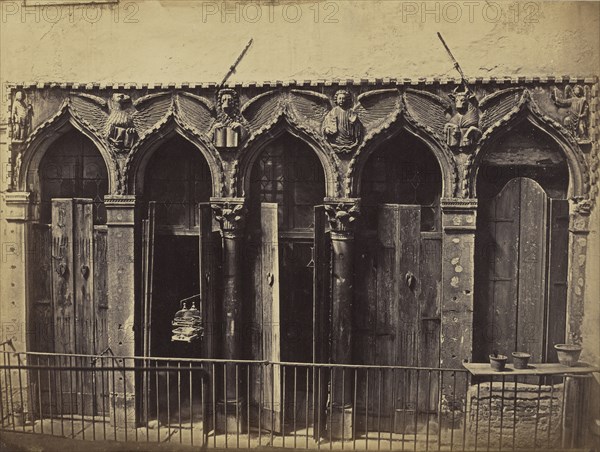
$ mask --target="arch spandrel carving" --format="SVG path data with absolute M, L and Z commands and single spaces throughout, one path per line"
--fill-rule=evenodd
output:
M 14 189 L 21 191 L 36 191 L 39 165 L 46 151 L 53 142 L 69 130 L 76 129 L 92 141 L 102 156 L 108 172 L 109 192 L 116 191 L 120 181 L 120 169 L 112 153 L 102 138 L 97 134 L 96 130 L 90 128 L 73 107 L 71 101 L 67 98 L 61 104 L 56 113 L 37 127 L 29 136 L 23 144 L 13 168 L 14 176 Z
M 495 97 L 495 102 L 488 104 L 489 115 L 484 114 L 482 118 L 487 126 L 473 154 L 469 158 L 464 168 L 463 177 L 467 184 L 464 196 L 469 197 L 477 197 L 476 184 L 477 172 L 485 151 L 501 136 L 508 132 L 515 125 L 523 121 L 527 121 L 534 127 L 547 134 L 552 140 L 558 144 L 566 159 L 568 164 L 570 180 L 569 189 L 569 198 L 588 198 L 590 189 L 590 173 L 588 165 L 575 137 L 571 134 L 557 121 L 548 116 L 537 106 L 528 89 L 522 89 L 518 91 L 507 91 L 502 94 L 498 93 Z
M 478 128 L 483 134 L 472 146 L 466 146 L 460 124 L 453 129 L 458 146 L 448 145 L 448 125 L 461 119 L 450 95 L 457 83 L 410 84 L 391 80 L 372 83 L 335 83 L 261 84 L 231 87 L 218 91 L 214 84 L 175 88 L 171 85 L 122 89 L 125 107 L 115 113 L 111 108 L 117 89 L 84 85 L 11 86 L 11 100 L 19 90 L 26 93 L 35 113 L 33 127 L 25 140 L 12 140 L 11 147 L 15 177 L 12 190 L 26 189 L 26 174 L 31 168 L 33 149 L 43 149 L 47 144 L 41 144 L 68 127 L 75 127 L 91 139 L 101 151 L 109 169 L 111 193 L 128 193 L 135 189 L 132 177 L 139 160 L 159 140 L 172 133 L 179 133 L 194 142 L 207 159 L 215 176 L 215 194 L 230 195 L 243 192 L 244 163 L 257 148 L 285 130 L 300 137 L 317 151 L 327 171 L 328 194 L 339 196 L 358 195 L 360 166 L 378 144 L 403 130 L 417 136 L 433 150 L 444 172 L 444 196 L 469 198 L 476 196 L 475 179 L 481 151 L 516 122 L 526 120 L 552 137 L 568 157 L 574 197 L 590 199 L 597 193 L 598 152 L 597 139 L 597 83 L 579 79 L 543 80 L 535 79 L 510 82 L 514 85 L 506 88 L 493 80 L 483 84 L 473 81 L 472 91 L 477 97 Z M 589 110 L 586 124 L 589 140 L 584 141 L 564 121 L 572 119 L 572 111 L 578 97 L 575 91 L 577 83 L 582 84 Z M 228 111 L 224 129 L 237 127 L 236 121 L 230 122 L 237 115 L 242 131 L 233 146 L 217 146 L 214 131 L 220 123 L 218 110 L 228 106 L 231 99 L 234 109 Z M 352 119 L 343 133 L 358 134 L 349 145 L 337 146 L 335 133 L 324 132 L 327 116 Z M 350 93 L 341 97 L 336 105 L 336 93 Z M 47 119 L 40 125 L 38 111 Z

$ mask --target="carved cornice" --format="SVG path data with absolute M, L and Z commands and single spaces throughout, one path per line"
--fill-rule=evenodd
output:
M 211 207 L 214 213 L 216 219 L 219 223 L 223 234 L 238 234 L 242 233 L 245 225 L 246 214 L 247 210 L 245 206 L 245 198 L 241 198 L 211 198 Z
M 461 78 L 451 77 L 429 77 L 409 78 L 382 77 L 378 78 L 342 79 L 287 80 L 277 81 L 250 81 L 225 84 L 226 88 L 266 88 L 299 87 L 319 88 L 329 86 L 339 87 L 350 86 L 405 86 L 458 85 L 462 83 Z M 142 90 L 153 91 L 179 89 L 214 89 L 221 85 L 216 82 L 160 82 L 134 83 L 112 82 L 75 82 L 33 81 L 35 82 L 7 83 L 8 89 L 34 89 L 57 88 L 84 91 L 94 91 L 107 89 L 118 90 Z M 467 81 L 470 85 L 485 84 L 544 84 L 567 83 L 573 84 L 582 83 L 598 83 L 598 77 L 594 76 L 568 75 L 550 75 L 545 76 L 535 75 L 515 75 L 484 77 L 470 77 Z
M 330 227 L 333 233 L 345 236 L 350 236 L 353 234 L 355 225 L 360 213 L 360 198 L 325 198 L 324 205 Z

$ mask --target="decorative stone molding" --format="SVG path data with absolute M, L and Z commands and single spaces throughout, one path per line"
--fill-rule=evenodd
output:
M 356 222 L 360 213 L 360 198 L 325 198 L 325 203 L 324 207 L 332 232 L 343 235 L 352 235 L 353 233 Z
M 107 212 L 107 226 L 120 226 L 135 227 L 135 219 L 136 195 L 106 195 L 104 198 L 104 202 Z
M 237 197 L 235 198 L 230 197 L 226 198 L 211 198 L 211 207 L 215 215 L 216 220 L 220 223 L 222 234 L 232 234 L 241 233 L 245 225 L 246 213 L 245 198 Z
M 7 221 L 26 221 L 30 219 L 31 213 L 31 192 L 7 192 L 3 194 L 5 208 L 6 210 L 3 216 Z
M 465 231 L 474 232 L 476 228 L 476 221 L 477 199 L 451 198 L 442 198 L 440 201 L 442 212 L 442 226 L 445 231 Z

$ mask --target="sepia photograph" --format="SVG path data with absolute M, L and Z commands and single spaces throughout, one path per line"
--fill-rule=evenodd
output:
M 483 0 L 0 0 L 0 452 L 263 450 L 456 451 L 600 451 L 600 65 L 600 1 Z

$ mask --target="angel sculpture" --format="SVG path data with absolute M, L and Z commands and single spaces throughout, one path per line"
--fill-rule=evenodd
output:
M 334 96 L 335 105 L 327 114 L 324 119 L 322 127 L 323 134 L 332 146 L 343 149 L 351 149 L 359 143 L 362 137 L 362 125 L 357 113 L 351 104 L 351 96 L 348 91 L 343 89 L 337 91 Z
M 239 102 L 239 98 L 236 92 L 231 89 L 221 89 L 218 93 L 217 97 L 216 112 L 217 118 L 210 129 L 208 134 L 211 138 L 216 147 L 229 149 L 238 147 L 248 134 L 246 125 L 246 121 L 240 113 Z
M 449 96 L 454 102 L 456 111 L 445 125 L 444 128 L 447 145 L 452 148 L 463 148 L 468 147 L 476 143 L 481 136 L 481 132 L 479 128 L 479 112 L 476 104 L 477 102 L 474 94 L 466 86 L 462 92 L 457 86 Z
M 166 93 L 157 93 L 144 96 L 133 102 L 129 95 L 121 93 L 114 93 L 108 101 L 99 97 L 84 93 L 74 93 L 71 100 L 75 113 L 101 134 L 103 138 L 107 140 L 111 148 L 118 153 L 127 153 L 136 143 L 140 135 L 155 124 L 168 112 L 168 108 L 171 104 L 171 97 Z
M 569 113 L 564 119 L 563 123 L 575 136 L 579 140 L 586 140 L 590 137 L 588 136 L 589 120 L 589 90 L 580 85 L 573 86 L 567 85 L 564 89 L 564 97 L 561 98 L 559 88 L 555 88 L 551 94 L 551 99 L 558 108 L 569 108 Z

